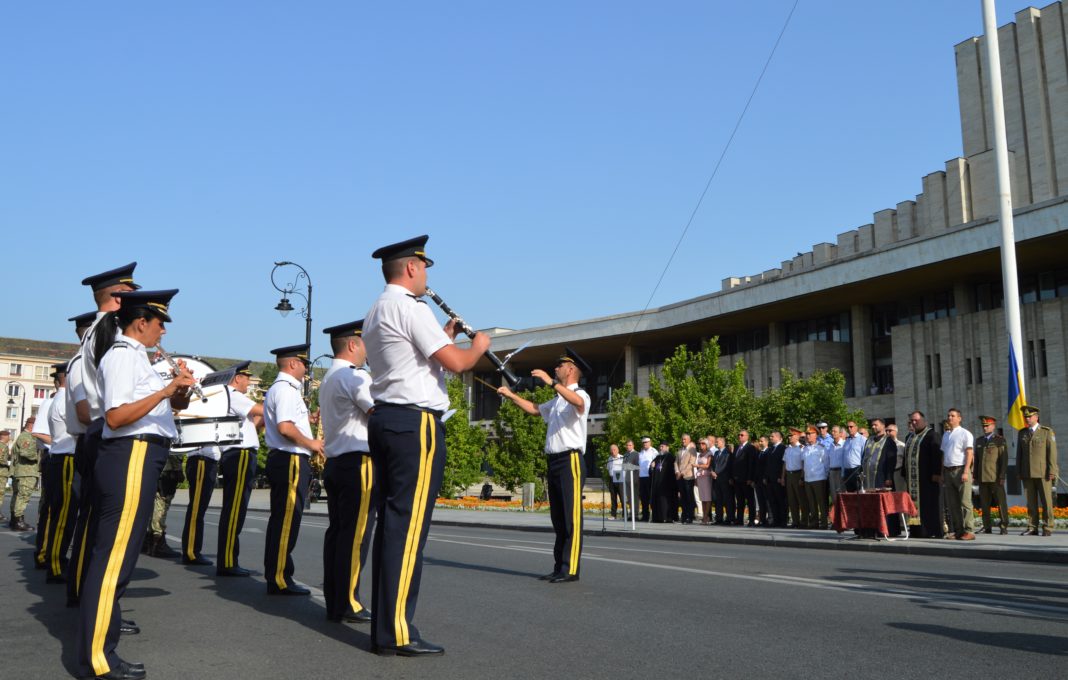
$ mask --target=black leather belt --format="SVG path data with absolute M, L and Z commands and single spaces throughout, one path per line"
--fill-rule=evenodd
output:
M 165 447 L 169 449 L 173 443 L 173 439 L 153 434 L 139 434 L 122 437 L 113 438 L 119 440 L 128 440 L 141 441 L 154 444 Z
M 431 414 L 435 416 L 435 418 L 439 419 L 444 415 L 444 411 L 440 410 L 432 409 L 411 404 L 398 404 L 382 402 L 375 402 L 375 409 L 386 408 L 400 408 L 415 411 L 423 412 Z
M 843 469 L 840 467 L 832 467 L 828 469 L 831 471 L 840 471 Z
M 964 465 L 958 465 L 956 466 L 944 466 L 942 467 L 946 470 L 955 470 L 960 469 L 964 467 Z
M 547 453 L 546 457 L 550 459 L 565 456 L 569 456 L 573 453 L 580 453 L 579 449 L 572 449 L 567 451 Z

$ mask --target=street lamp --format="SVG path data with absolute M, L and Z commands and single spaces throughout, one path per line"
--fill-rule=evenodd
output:
M 21 429 L 25 413 L 26 388 L 22 384 L 16 381 L 9 381 L 6 386 L 6 390 L 8 393 L 7 405 L 10 407 L 15 405 L 14 395 L 11 394 L 9 389 L 11 385 L 15 385 L 19 388 L 19 392 L 21 395 L 21 403 L 18 420 L 19 426 Z
M 306 336 L 305 340 L 309 347 L 310 356 L 312 318 L 311 314 L 312 304 L 312 283 L 307 271 L 299 264 L 288 261 L 275 262 L 271 274 L 271 282 L 274 288 L 283 294 L 275 309 L 285 318 L 294 308 L 288 299 L 295 294 L 304 300 L 304 307 L 300 310 L 300 314 L 306 321 Z M 287 266 L 295 267 L 299 270 L 292 281 L 280 287 L 274 278 L 278 269 Z M 306 295 L 296 290 L 303 278 L 306 286 Z M 310 390 L 310 381 L 304 381 L 304 396 L 308 397 Z

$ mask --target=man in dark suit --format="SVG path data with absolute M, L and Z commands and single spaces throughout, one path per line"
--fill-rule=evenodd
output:
M 734 501 L 732 473 L 733 469 L 733 461 L 732 454 L 727 448 L 723 438 L 717 438 L 717 448 L 714 455 L 713 465 L 715 500 L 716 509 L 715 520 L 716 525 L 732 524 L 734 515 Z
M 742 429 L 738 435 L 738 445 L 734 453 L 732 475 L 735 497 L 735 523 L 740 526 L 744 524 L 746 507 L 749 509 L 749 526 L 756 526 L 756 515 L 754 511 L 754 494 L 753 487 L 757 453 L 756 449 L 749 441 L 749 431 Z
M 786 487 L 778 481 L 783 475 L 783 458 L 785 450 L 782 433 L 776 429 L 769 436 L 769 447 L 764 472 L 765 495 L 768 501 L 770 516 L 769 520 L 774 526 L 785 528 L 787 524 L 786 501 Z
M 758 439 L 756 461 L 754 468 L 754 478 L 753 487 L 756 501 L 758 524 L 765 526 L 769 525 L 769 506 L 766 491 L 766 474 L 767 464 L 770 448 L 768 438 L 763 436 Z

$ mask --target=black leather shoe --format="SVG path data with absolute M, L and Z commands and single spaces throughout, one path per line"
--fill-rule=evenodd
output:
M 290 583 L 283 589 L 279 588 L 273 584 L 268 584 L 267 589 L 268 595 L 293 596 L 309 596 L 311 591 L 307 588 L 294 583 Z
M 55 575 L 49 573 L 46 577 L 46 583 L 51 584 L 61 584 L 66 583 L 66 579 L 63 574 Z
M 135 635 L 141 632 L 140 628 L 133 621 L 121 621 L 119 628 L 120 635 Z
M 143 666 L 139 667 L 125 662 L 120 662 L 117 667 L 112 669 L 106 674 L 95 676 L 98 680 L 140 680 L 146 677 L 146 672 Z
M 213 566 L 214 562 L 202 556 L 197 556 L 191 560 L 183 557 L 182 562 L 184 565 L 199 566 Z
M 373 651 L 377 654 L 383 656 L 395 656 L 393 655 L 412 657 L 416 656 L 439 655 L 444 653 L 444 648 L 420 639 L 416 639 L 406 645 L 400 646 L 374 646 Z
M 550 581 L 555 578 L 561 575 L 560 572 L 554 572 L 538 577 L 538 580 L 546 581 Z
M 372 621 L 371 611 L 365 608 L 357 612 L 350 612 L 343 615 L 341 620 L 347 623 L 368 623 Z
M 49 567 L 48 563 L 46 562 L 39 561 L 35 559 L 35 569 L 42 570 L 48 569 Z
M 1024 531 L 1020 534 L 1023 536 L 1027 536 L 1029 535 L 1033 536 L 1037 536 L 1038 535 L 1038 531 L 1029 529 Z
M 572 575 L 560 574 L 553 578 L 549 582 L 554 584 L 558 583 L 573 582 L 579 581 L 579 575 Z
M 240 566 L 236 566 L 231 568 L 217 568 L 216 573 L 217 576 L 230 577 L 247 577 L 251 575 L 251 571 Z

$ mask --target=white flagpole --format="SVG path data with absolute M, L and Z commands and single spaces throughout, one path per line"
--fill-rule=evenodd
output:
M 990 97 L 993 111 L 994 145 L 997 170 L 997 188 L 999 199 L 999 218 L 1002 238 L 1001 249 L 1005 317 L 1008 332 L 1020 370 L 1020 390 L 1025 396 L 1023 363 L 1022 334 L 1011 191 L 1011 184 L 1006 137 L 999 45 L 994 0 L 982 0 L 983 19 L 989 80 Z

